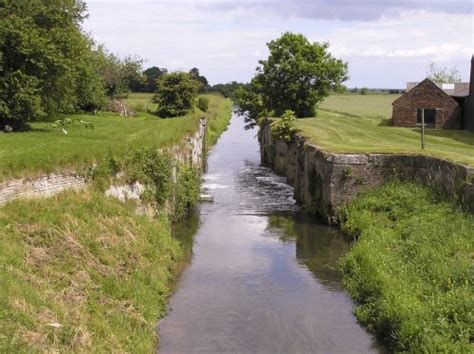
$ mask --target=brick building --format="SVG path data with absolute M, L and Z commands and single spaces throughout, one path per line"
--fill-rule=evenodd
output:
M 419 83 L 407 83 L 407 92 L 393 102 L 392 124 L 395 126 L 406 127 L 415 127 L 421 125 L 422 110 L 424 110 L 425 120 L 426 126 L 435 128 L 452 129 L 466 129 L 474 131 L 474 55 L 471 61 L 471 79 L 469 83 L 443 84 L 439 86 L 430 80 L 426 79 Z

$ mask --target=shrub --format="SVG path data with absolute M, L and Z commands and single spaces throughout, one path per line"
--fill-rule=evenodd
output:
M 294 130 L 294 122 L 296 118 L 294 113 L 288 110 L 284 113 L 280 119 L 274 121 L 270 125 L 273 137 L 278 140 L 281 140 L 286 142 L 290 142 L 292 138 Z
M 196 104 L 197 108 L 198 108 L 202 111 L 205 112 L 208 110 L 209 106 L 209 99 L 205 97 L 199 97 Z
M 194 80 L 190 74 L 183 72 L 175 72 L 165 74 L 161 77 L 158 83 L 158 90 L 152 101 L 158 105 L 157 115 L 164 118 L 182 116 L 189 112 L 193 107 L 200 87 L 198 82 Z

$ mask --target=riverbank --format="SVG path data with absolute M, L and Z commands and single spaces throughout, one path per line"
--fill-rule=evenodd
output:
M 156 322 L 165 313 L 167 299 L 176 274 L 175 270 L 184 257 L 180 242 L 171 237 L 171 221 L 181 218 L 185 210 L 199 198 L 199 172 L 204 138 L 211 144 L 230 121 L 231 102 L 220 97 L 214 97 L 207 113 L 206 134 L 193 135 L 202 124 L 202 112 L 172 119 L 141 115 L 137 118 L 126 118 L 109 115 L 100 115 L 94 118 L 100 123 L 91 130 L 74 127 L 61 135 L 44 122 L 45 131 L 0 135 L 1 144 L 24 142 L 16 153 L 11 145 L 0 159 L 2 166 L 17 166 L 13 171 L 3 173 L 4 178 L 20 175 L 26 180 L 49 171 L 87 168 L 90 181 L 79 191 L 68 190 L 48 198 L 10 201 L 0 208 L 0 325 L 0 351 L 13 352 L 23 351 L 128 352 L 153 352 L 157 345 Z M 39 150 L 29 158 L 28 151 Z M 22 158 L 15 162 L 15 153 Z M 121 199 L 107 197 L 103 192 Z
M 472 348 L 471 339 L 474 326 L 472 315 L 473 290 L 472 285 L 472 251 L 474 247 L 474 217 L 462 212 L 452 204 L 439 201 L 434 194 L 425 187 L 412 183 L 391 182 L 382 187 L 356 198 L 343 211 L 341 221 L 343 231 L 357 241 L 352 249 L 342 260 L 341 267 L 346 288 L 357 304 L 356 315 L 360 322 L 386 339 L 398 351 L 421 352 L 469 352 Z

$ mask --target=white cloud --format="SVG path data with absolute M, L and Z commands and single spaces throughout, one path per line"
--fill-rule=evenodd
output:
M 290 14 L 285 17 L 270 11 L 264 11 L 253 4 L 269 3 L 275 0 L 265 0 L 238 2 L 220 1 L 160 1 L 140 0 L 136 1 L 88 0 L 90 16 L 84 27 L 100 42 L 104 42 L 109 49 L 122 55 L 136 54 L 149 60 L 147 65 L 156 65 L 167 68 L 188 70 L 195 66 L 214 83 L 234 80 L 245 81 L 250 79 L 260 58 L 265 57 L 267 52 L 265 43 L 286 31 L 301 32 L 313 40 L 330 42 L 332 52 L 350 62 L 350 86 L 403 87 L 405 81 L 417 80 L 424 75 L 430 62 L 434 61 L 444 65 L 457 65 L 464 77 L 468 78 L 469 59 L 473 51 L 472 13 L 448 15 L 439 11 L 415 10 L 403 10 L 394 15 L 386 14 L 375 20 L 359 21 L 321 20 L 296 17 Z M 420 8 L 424 0 L 418 0 L 415 7 Z M 219 11 L 214 10 L 218 4 Z

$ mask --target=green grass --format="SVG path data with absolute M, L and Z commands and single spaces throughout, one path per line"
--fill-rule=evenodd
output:
M 349 116 L 345 114 L 319 110 L 316 118 L 298 119 L 295 124 L 296 129 L 311 142 L 323 150 L 336 153 L 397 153 L 427 155 L 474 166 L 474 134 L 466 131 L 426 129 L 426 149 L 421 151 L 419 129 L 403 128 L 388 126 L 383 118 L 373 118 Z
M 135 207 L 106 197 L 101 193 L 88 191 L 79 193 L 71 192 L 62 193 L 54 198 L 11 202 L 0 209 L 0 352 L 154 352 L 156 348 L 156 321 L 166 310 L 166 302 L 173 276 L 173 271 L 183 255 L 178 241 L 172 238 L 168 221 L 165 217 L 150 219 L 136 214 Z
M 422 353 L 449 353 L 472 352 L 472 340 L 474 324 L 474 303 L 472 263 L 472 251 L 474 247 L 474 219 L 471 215 L 462 213 L 451 204 L 438 202 L 429 190 L 419 185 L 391 182 L 385 186 L 360 197 L 353 201 L 344 212 L 342 226 L 344 231 L 358 240 L 353 248 L 344 258 L 341 265 L 345 286 L 357 304 L 356 315 L 360 322 L 382 335 L 393 345 L 395 350 Z
M 152 98 L 155 94 L 153 93 L 130 93 L 125 100 L 129 107 L 133 110 L 141 112 L 145 112 L 148 110 L 153 112 L 157 110 L 157 105 L 151 102 Z
M 196 130 L 200 118 L 204 116 L 208 118 L 210 127 L 218 125 L 227 125 L 230 116 L 232 102 L 219 96 L 210 95 L 210 109 L 205 113 L 197 110 L 182 117 L 170 119 L 162 119 L 147 113 L 140 113 L 138 117 L 132 118 L 126 118 L 111 114 L 103 113 L 96 115 L 75 115 L 68 117 L 74 120 L 85 120 L 93 123 L 95 129 L 89 129 L 77 126 L 66 127 L 67 135 L 51 127 L 51 123 L 44 122 L 32 123 L 32 131 L 22 133 L 0 134 L 0 181 L 16 177 L 30 176 L 71 169 L 75 171 L 80 171 L 88 168 L 94 163 L 99 163 L 110 152 L 117 156 L 122 155 L 139 148 L 153 146 L 164 148 L 184 141 L 185 137 Z
M 377 117 L 390 118 L 392 114 L 392 102 L 400 95 L 382 94 L 370 94 L 366 95 L 354 94 L 342 94 L 338 95 L 332 95 L 328 97 L 321 103 L 320 108 L 324 110 L 348 114 L 351 115 L 366 117 Z

